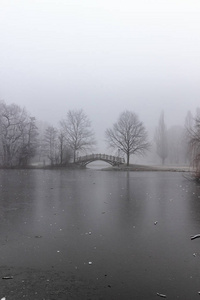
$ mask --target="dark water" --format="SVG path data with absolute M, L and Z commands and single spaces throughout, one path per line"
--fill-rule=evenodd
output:
M 102 295 L 102 299 L 159 299 L 157 293 L 166 294 L 168 299 L 199 299 L 200 283 L 200 239 L 191 240 L 190 235 L 200 233 L 200 186 L 184 178 L 183 173 L 157 172 L 108 172 L 93 170 L 68 171 L 64 170 L 30 170 L 26 171 L 0 170 L 0 266 L 27 267 L 42 270 L 54 269 L 58 272 L 70 273 L 84 282 L 91 282 Z

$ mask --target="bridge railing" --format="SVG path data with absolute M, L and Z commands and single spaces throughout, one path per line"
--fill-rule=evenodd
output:
M 82 162 L 95 159 L 106 160 L 118 163 L 123 163 L 125 162 L 124 158 L 117 156 L 108 155 L 104 154 L 91 154 L 89 155 L 81 156 L 77 158 L 77 162 Z

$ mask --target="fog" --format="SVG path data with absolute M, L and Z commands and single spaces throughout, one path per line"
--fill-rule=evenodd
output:
M 99 151 L 105 151 L 104 134 L 106 128 L 111 127 L 122 111 L 129 110 L 134 111 L 144 123 L 151 137 L 157 124 L 161 111 L 164 110 L 167 127 L 174 125 L 183 125 L 188 109 L 194 113 L 199 104 L 200 52 L 200 2 L 196 0 L 156 0 L 126 0 L 122 1 L 106 0 L 97 1 L 93 0 L 58 0 L 54 1 L 46 0 L 24 0 L 20 1 L 0 0 L 0 34 L 1 38 L 0 57 L 0 99 L 26 107 L 29 112 L 38 119 L 56 126 L 60 120 L 64 117 L 69 109 L 83 109 L 90 119 L 95 132 Z

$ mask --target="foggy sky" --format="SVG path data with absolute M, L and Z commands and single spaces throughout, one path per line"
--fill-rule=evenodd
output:
M 135 112 L 144 123 L 149 131 L 153 131 L 158 122 L 161 111 L 164 110 L 167 126 L 179 124 L 183 125 L 186 114 L 189 109 L 194 113 L 196 108 L 200 105 L 200 0 L 195 0 L 122 0 L 20 0 L 0 0 L 0 99 L 26 107 L 29 112 L 38 119 L 57 126 L 59 121 L 64 117 L 69 109 L 83 109 L 92 122 L 100 150 L 104 147 L 103 141 L 105 129 L 112 126 L 121 112 L 127 109 Z

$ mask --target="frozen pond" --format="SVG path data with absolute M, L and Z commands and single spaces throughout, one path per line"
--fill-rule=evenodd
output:
M 79 298 L 70 294 L 60 299 L 141 299 L 146 300 L 159 299 L 158 293 L 166 295 L 168 299 L 199 299 L 200 283 L 200 239 L 191 240 L 189 236 L 200 233 L 200 186 L 184 178 L 183 173 L 161 172 L 110 172 L 88 169 L 84 170 L 0 170 L 0 266 L 9 267 L 14 270 L 29 268 L 39 271 L 44 270 L 52 270 L 57 274 L 61 273 L 74 279 L 74 284 L 91 287 L 90 298 L 86 292 Z M 15 299 L 11 292 L 15 277 L 8 282 L 2 279 L 3 291 L 2 298 L 7 292 L 8 299 Z M 32 298 L 24 290 L 24 299 L 45 299 L 40 297 Z M 37 291 L 37 284 L 31 288 Z

